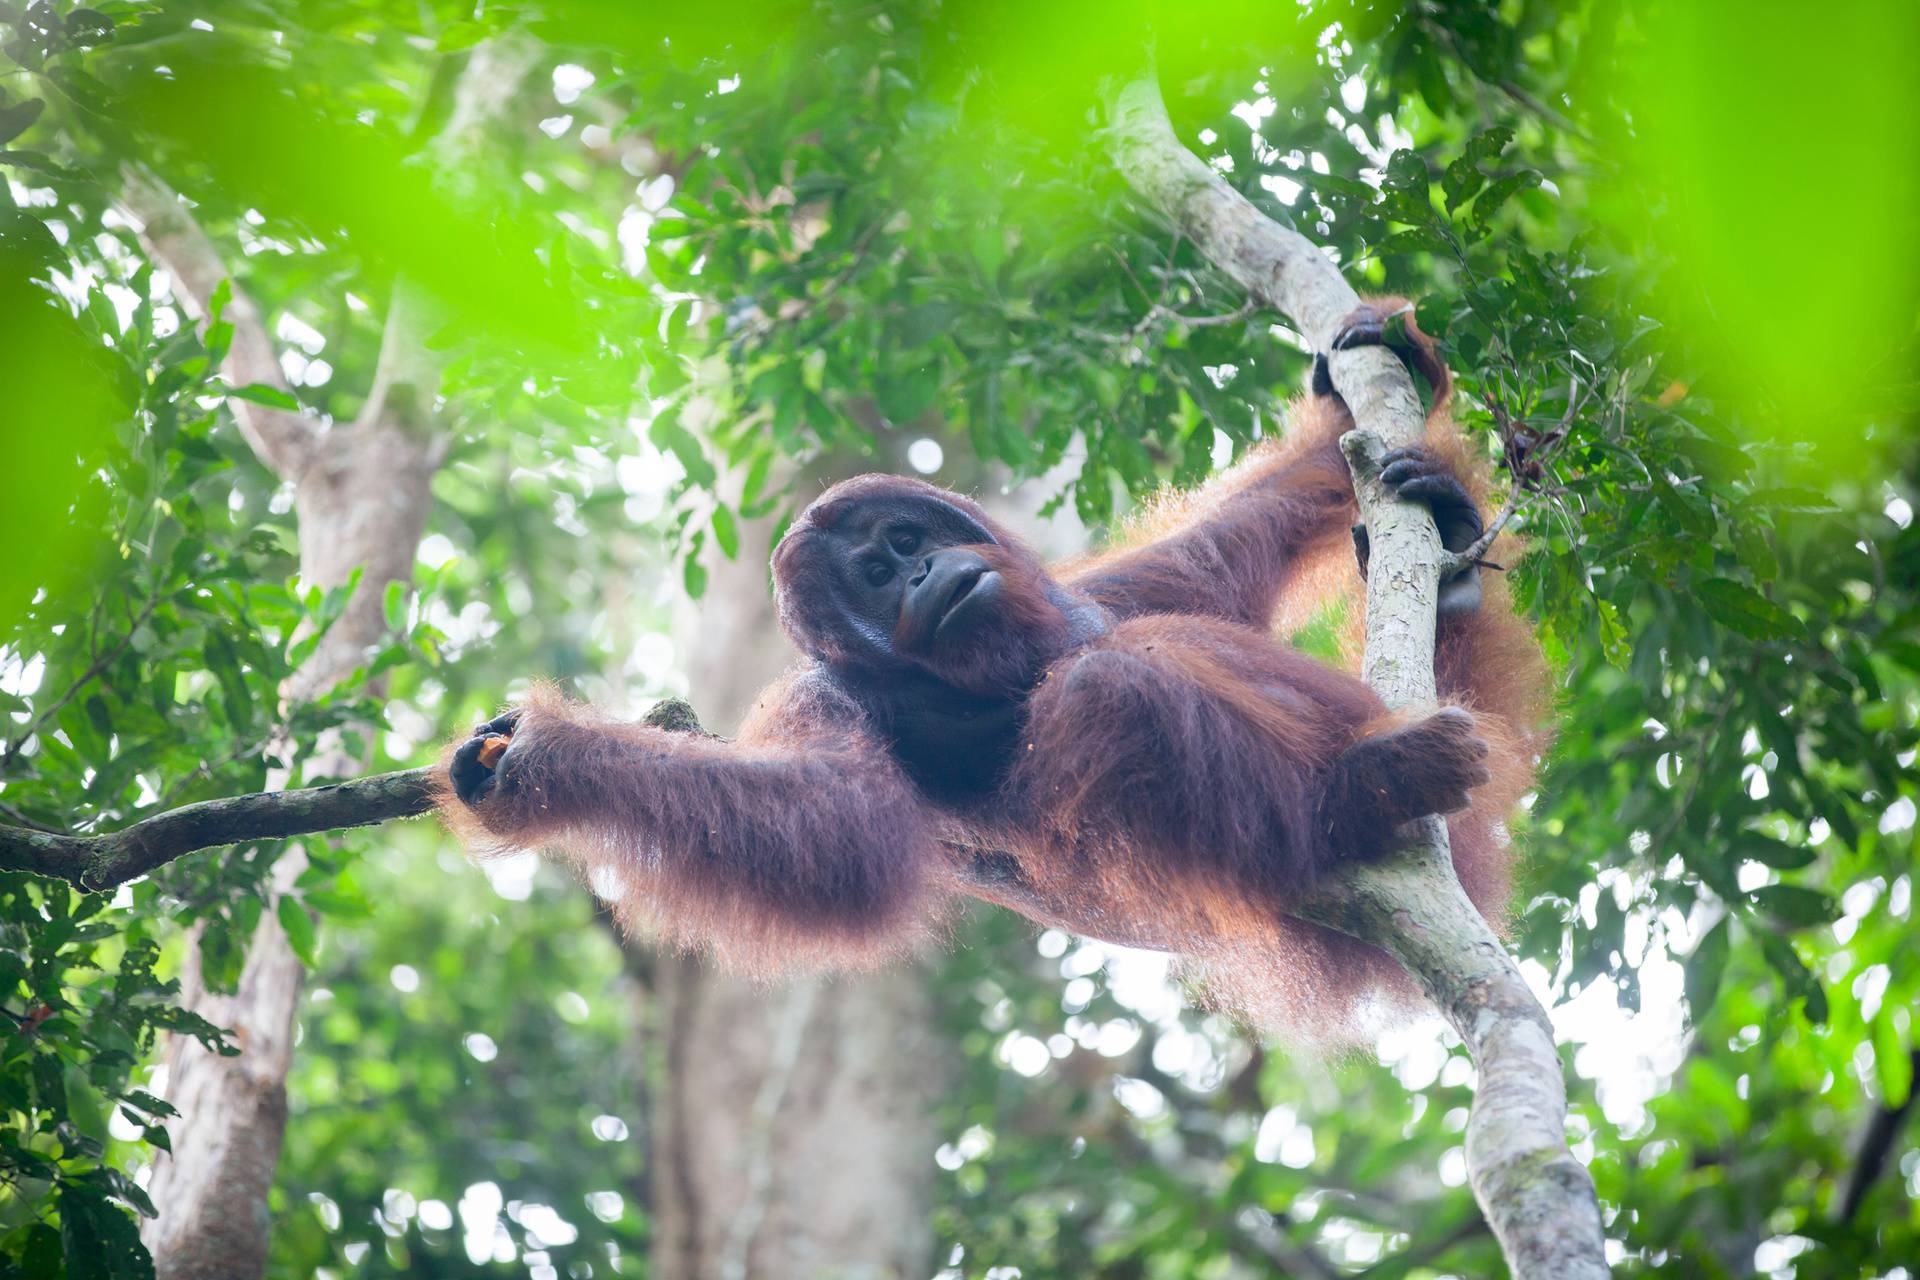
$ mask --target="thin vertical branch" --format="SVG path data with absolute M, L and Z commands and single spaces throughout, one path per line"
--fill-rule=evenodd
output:
M 181 197 L 150 171 L 130 165 L 123 167 L 120 205 L 133 219 L 150 256 L 171 275 L 174 296 L 196 321 L 206 324 L 217 287 L 230 278 L 220 254 Z M 321 424 L 303 411 L 281 409 L 235 398 L 228 403 L 248 447 L 283 481 L 298 482 L 317 457 Z M 292 394 L 260 309 L 248 295 L 234 287 L 220 316 L 234 331 L 221 369 L 234 386 L 263 385 Z

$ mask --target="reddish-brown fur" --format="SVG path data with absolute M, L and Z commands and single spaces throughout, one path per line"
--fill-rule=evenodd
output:
M 1337 438 L 1352 422 L 1338 398 L 1318 395 L 1295 405 L 1289 432 L 1200 490 L 1159 502 L 1118 547 L 1052 573 L 972 502 L 916 481 L 869 475 L 833 488 L 798 521 L 773 558 L 783 624 L 809 660 L 765 694 L 738 741 L 730 744 L 614 722 L 545 690 L 527 703 L 493 789 L 472 809 L 448 803 L 449 819 L 482 850 L 556 845 L 587 867 L 620 913 L 751 970 L 869 964 L 915 946 L 955 895 L 970 892 L 1088 935 L 1172 950 L 1192 961 L 1216 999 L 1264 1024 L 1322 1037 L 1352 1032 L 1409 991 L 1381 952 L 1286 914 L 1332 860 L 1381 851 L 1400 821 L 1448 807 L 1455 865 L 1472 899 L 1492 918 L 1504 908 L 1509 858 L 1503 820 L 1531 782 L 1544 716 L 1545 677 L 1536 644 L 1495 580 L 1478 611 L 1440 621 L 1438 675 L 1442 698 L 1473 713 L 1394 718 L 1357 678 L 1303 656 L 1274 633 L 1360 583 L 1347 538 L 1356 507 Z M 834 531 L 877 504 L 947 530 L 939 542 L 980 552 L 1005 580 L 991 617 L 956 641 L 860 630 L 834 592 Z M 1436 389 L 1428 445 L 1483 500 L 1487 466 L 1471 457 L 1448 414 L 1448 378 L 1424 347 L 1421 365 Z M 1005 748 L 1012 761 L 985 785 L 944 786 L 948 725 Z

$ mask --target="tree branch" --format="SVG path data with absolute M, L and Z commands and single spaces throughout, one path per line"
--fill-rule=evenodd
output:
M 1854 1161 L 1840 1199 L 1834 1212 L 1834 1221 L 1844 1223 L 1851 1221 L 1858 1213 L 1872 1188 L 1884 1172 L 1895 1144 L 1915 1103 L 1916 1090 L 1910 1086 L 1907 1096 L 1900 1104 L 1892 1106 L 1883 1104 L 1875 1108 L 1859 1140 Z M 1910 1076 L 1920 1076 L 1920 1048 L 1910 1054 Z
M 392 287 L 372 384 L 353 429 L 363 431 L 379 426 L 394 426 L 419 438 L 436 441 L 434 464 L 439 462 L 438 450 L 445 447 L 434 415 L 444 356 L 427 348 L 426 341 L 433 331 L 429 316 L 433 306 L 407 277 L 401 276 Z
M 22 826 L 0 825 L 0 872 L 22 872 L 60 879 L 86 891 L 109 891 L 188 854 L 210 848 L 366 826 L 422 814 L 435 809 L 441 766 L 433 765 L 303 789 L 255 793 L 201 802 L 156 814 L 116 832 L 82 836 Z M 1033 916 L 1048 909 L 1028 893 L 1009 854 L 956 840 L 943 841 L 955 880 L 972 896 Z M 652 728 L 710 736 L 689 703 L 669 698 L 655 705 L 641 720 Z M 1114 937 L 1107 941 L 1153 948 L 1152 940 Z
M 436 74 L 421 114 L 420 129 L 432 119 L 444 116 L 444 124 L 425 142 L 437 188 L 462 204 L 480 201 L 483 189 L 476 176 L 490 141 L 490 127 L 524 99 L 520 89 L 542 56 L 542 47 L 535 41 L 504 34 L 444 62 L 441 67 L 457 67 L 457 75 Z M 354 428 L 363 430 L 377 424 L 395 425 L 435 442 L 436 455 L 449 444 L 436 421 L 436 401 L 445 355 L 428 347 L 441 308 L 404 274 L 393 285 L 371 388 Z
M 0 825 L 0 871 L 21 871 L 61 879 L 85 891 L 108 891 L 195 850 L 259 840 L 267 840 L 367 825 L 419 814 L 434 808 L 433 787 L 437 765 L 298 790 L 257 793 L 202 802 L 156 814 L 118 832 L 88 836 L 51 833 Z
M 176 297 L 195 321 L 205 324 L 217 286 L 230 278 L 218 251 L 179 196 L 152 172 L 130 165 L 123 167 L 120 205 L 133 218 L 152 258 L 170 273 Z M 315 459 L 319 446 L 319 424 L 307 413 L 274 408 L 235 398 L 228 402 L 238 426 L 253 452 L 284 481 L 298 481 Z M 261 312 L 249 296 L 234 286 L 220 316 L 234 331 L 222 369 L 234 386 L 261 384 L 292 394 Z
M 1464 1041 L 1479 1069 L 1479 1086 L 1465 1141 L 1473 1189 L 1517 1280 L 1586 1280 L 1607 1275 L 1599 1210 L 1590 1175 L 1564 1144 L 1565 1086 L 1549 1020 L 1513 962 L 1452 874 L 1446 825 L 1432 816 L 1417 824 L 1400 855 L 1379 863 L 1350 863 L 1303 907 L 1300 914 L 1384 947 L 1408 968 Z M 1317 351 L 1329 352 L 1332 382 L 1353 413 L 1357 427 L 1342 440 L 1373 546 L 1363 676 L 1392 708 L 1434 703 L 1435 604 L 1445 554 L 1428 510 L 1395 497 L 1379 480 L 1380 460 L 1390 450 L 1424 441 L 1424 410 L 1408 372 L 1384 347 L 1332 350 L 1335 329 L 1360 301 L 1334 264 L 1312 242 L 1267 218 L 1174 137 L 1157 84 L 1148 76 L 1120 86 L 1110 102 L 1109 140 L 1117 165 L 1139 194 L 1259 302 L 1287 315 Z

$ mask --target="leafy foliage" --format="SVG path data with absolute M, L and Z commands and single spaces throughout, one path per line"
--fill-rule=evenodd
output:
M 225 389 L 210 379 L 224 334 L 217 316 L 206 343 L 156 306 L 131 231 L 105 221 L 105 195 L 81 182 L 61 211 L 61 234 L 95 241 L 85 263 L 114 284 L 84 293 L 78 314 L 31 303 L 80 337 L 67 360 L 34 370 L 35 384 L 73 374 L 77 398 L 31 398 L 21 437 L 65 442 L 53 465 L 23 478 L 69 500 L 77 516 L 63 562 L 7 620 L 0 811 L 14 825 L 105 830 L 190 800 L 262 788 L 269 768 L 292 769 L 322 734 L 367 717 L 366 678 L 407 653 L 401 638 L 326 702 L 277 711 L 275 689 L 325 633 L 346 592 L 323 593 L 292 580 L 291 525 L 273 510 L 273 488 L 218 413 Z M 214 984 L 231 986 L 264 901 L 263 876 L 278 848 L 258 846 L 169 868 L 110 902 L 16 874 L 1 875 L 0 997 L 17 1028 L 7 1039 L 7 1117 L 1 1166 L 20 1200 L 12 1240 L 24 1259 L 53 1248 L 55 1217 L 71 1274 L 135 1274 L 146 1262 L 120 1205 L 151 1213 L 145 1193 L 105 1158 L 108 1117 L 117 1107 L 146 1141 L 165 1149 L 168 1107 L 133 1085 L 157 1030 L 173 1030 L 224 1048 L 220 1031 L 166 1001 L 178 983 L 160 975 L 161 949 L 183 923 L 201 923 L 200 954 Z M 21 232 L 15 289 L 58 287 L 77 265 L 35 213 L 11 207 L 4 214 Z M 65 410 L 109 389 L 126 397 L 101 439 L 67 433 Z M 351 875 L 322 853 L 304 887 L 350 899 Z
M 1876 1276 L 1918 1254 L 1911 1130 L 1873 1166 L 1854 1136 L 1900 1112 L 1914 1085 L 1912 922 L 1920 553 L 1913 261 L 1881 145 L 1917 104 L 1898 73 L 1912 35 L 1890 6 L 1645 16 L 1608 3 L 1213 5 L 712 4 L 693 7 L 105 3 L 93 8 L 0 5 L 0 157 L 12 179 L 0 218 L 0 372 L 11 391 L 0 517 L 0 822 L 108 829 L 172 803 L 257 788 L 337 732 L 370 759 L 412 758 L 531 669 L 626 695 L 670 687 L 655 607 L 807 497 L 793 477 L 852 455 L 895 469 L 923 439 L 945 446 L 944 477 L 1032 477 L 1095 535 L 1159 484 L 1191 482 L 1283 422 L 1307 364 L 1291 334 L 1128 198 L 1096 131 L 1100 79 L 1135 73 L 1148 26 L 1181 133 L 1264 212 L 1323 243 L 1359 286 L 1420 297 L 1420 323 L 1447 343 L 1469 423 L 1505 467 L 1530 553 L 1507 570 L 1562 671 L 1561 735 L 1530 816 L 1514 943 L 1556 1010 L 1574 1089 L 1576 1147 L 1594 1170 L 1625 1274 Z M 950 1275 L 1493 1274 L 1499 1263 L 1464 1184 L 1460 1144 L 1472 1067 L 1432 1026 L 1396 1033 L 1374 1061 L 1308 1062 L 1170 1000 L 1153 963 L 984 917 L 935 980 L 960 1067 L 943 1111 L 941 1247 Z M 604 1115 L 643 1134 L 619 962 L 578 899 L 544 889 L 501 903 L 427 845 L 382 834 L 318 846 L 298 903 L 279 914 L 329 994 L 307 1010 L 277 1205 L 276 1273 L 453 1274 L 641 1265 L 645 1165 L 638 1148 L 581 1134 Z M 216 983 L 236 977 L 277 848 L 247 847 L 178 864 L 107 902 L 6 875 L 0 885 L 0 1253 L 13 1274 L 140 1275 L 138 1169 L 170 1118 L 148 1085 L 155 1029 L 219 1038 L 167 1004 L 189 924 Z M 367 397 L 396 268 L 418 275 L 439 309 L 453 441 L 421 559 L 421 603 L 390 600 L 388 643 L 323 701 L 284 708 L 277 689 L 343 601 L 295 581 L 296 514 L 234 428 L 231 399 L 289 408 L 283 392 L 217 380 L 231 324 L 189 325 L 114 203 L 128 160 L 174 184 L 287 346 L 295 407 L 346 422 Z M 450 188 L 419 166 L 468 58 L 517 46 L 542 80 Z M 1827 111 L 1758 65 L 1846 90 Z

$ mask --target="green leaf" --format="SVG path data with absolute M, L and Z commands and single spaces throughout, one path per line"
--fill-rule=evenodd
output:
M 1485 231 L 1493 218 L 1504 204 L 1516 194 L 1540 185 L 1542 178 L 1540 173 L 1530 168 L 1506 175 L 1492 182 L 1473 201 L 1471 218 L 1477 229 Z
M 67 1068 L 65 1083 L 68 1119 L 79 1131 L 99 1141 L 107 1139 L 111 1105 L 84 1072 L 78 1066 Z
M 1704 473 L 1719 479 L 1744 477 L 1753 469 L 1753 462 L 1747 453 L 1739 447 L 1699 435 L 1681 435 L 1674 442 L 1675 449 L 1698 465 Z
M 1734 835 L 1731 841 L 1731 852 L 1738 857 L 1755 861 L 1772 868 L 1784 870 L 1798 869 L 1811 863 L 1818 853 L 1810 844 L 1793 845 L 1758 832 L 1742 831 Z
M 48 177 L 71 182 L 86 181 L 86 175 L 79 171 L 59 164 L 42 152 L 35 150 L 0 149 L 0 165 L 7 165 L 28 170 Z
M 1617 606 L 1612 601 L 1595 597 L 1594 604 L 1599 625 L 1602 654 L 1610 664 L 1625 671 L 1633 652 L 1630 634 Z
M 1835 907 L 1831 899 L 1820 891 L 1796 885 L 1771 885 L 1753 891 L 1750 895 L 1754 905 L 1788 926 L 1803 927 L 1826 923 L 1835 916 Z
M 1800 487 L 1782 486 L 1754 490 L 1751 495 L 1752 501 L 1761 506 L 1782 510 L 1809 513 L 1830 513 L 1838 510 L 1826 494 Z
M 1884 1107 L 1893 1108 L 1904 1106 L 1909 1098 L 1913 1082 L 1913 1064 L 1911 1052 L 1890 1014 L 1884 1009 L 1874 1021 L 1872 1030 L 1876 1071 Z
M 18 1256 L 22 1274 L 28 1277 L 57 1275 L 61 1269 L 62 1253 L 60 1234 L 53 1228 L 42 1223 L 34 1223 L 28 1230 Z
M 1676 487 L 1663 478 L 1655 477 L 1654 490 L 1662 510 L 1671 516 L 1688 533 L 1698 538 L 1707 539 L 1713 537 L 1717 526 L 1711 505 L 1699 495 Z
M 1859 848 L 1863 834 L 1854 814 L 1853 807 L 1857 802 L 1818 779 L 1808 777 L 1804 782 L 1809 798 L 1813 802 L 1816 815 L 1825 819 L 1840 842 L 1850 848 Z
M 1732 521 L 1730 530 L 1736 553 L 1744 566 L 1757 581 L 1771 581 L 1779 575 L 1780 565 L 1765 532 L 1749 521 Z
M 900 318 L 897 331 L 900 348 L 909 350 L 923 346 L 950 330 L 959 314 L 959 308 L 950 303 L 935 302 L 922 304 L 911 308 Z
M 760 499 L 770 476 L 775 453 L 771 448 L 762 447 L 755 452 L 749 464 L 743 483 L 740 502 L 743 514 L 749 512 Z
M 726 559 L 736 559 L 739 548 L 739 532 L 734 516 L 730 509 L 724 504 L 717 504 L 712 512 L 711 525 L 716 542 Z
M 1411 73 L 1420 95 L 1437 115 L 1443 115 L 1451 110 L 1456 100 L 1446 75 L 1446 61 L 1437 55 L 1428 42 L 1417 37 L 1408 41 L 1406 46 L 1412 62 Z
M 256 383 L 230 389 L 227 394 L 231 398 L 236 398 L 283 410 L 299 411 L 301 407 L 299 402 L 287 391 L 265 384 Z
M 1694 584 L 1694 595 L 1706 610 L 1710 620 L 1756 639 L 1773 639 L 1798 634 L 1800 625 L 1793 615 L 1752 589 L 1727 578 L 1711 578 Z
M 134 1218 L 94 1188 L 71 1180 L 60 1185 L 59 1202 L 66 1280 L 153 1280 L 153 1262 L 140 1242 Z
M 204 334 L 204 342 L 209 360 L 215 363 L 222 361 L 230 348 L 234 333 L 232 323 L 222 320 L 210 322 Z
M 404 634 L 407 628 L 408 585 L 399 579 L 387 583 L 383 595 L 383 615 L 388 629 L 397 634 Z
M 0 109 L 0 144 L 5 144 L 21 134 L 37 120 L 44 110 L 45 102 L 40 99 L 28 99 Z
M 1830 1008 L 1828 999 L 1823 986 L 1816 977 L 1809 977 L 1809 988 L 1804 993 L 1806 1015 L 1811 1023 L 1818 1025 L 1824 1024 L 1830 1019 Z
M 1449 210 L 1456 211 L 1484 186 L 1485 179 L 1478 169 L 1463 157 L 1450 163 L 1443 174 L 1442 186 Z
M 1806 1017 L 1815 1024 L 1825 1023 L 1828 1015 L 1828 1001 L 1820 982 L 1784 936 L 1765 930 L 1754 930 L 1749 934 L 1758 938 L 1763 953 L 1769 965 L 1781 979 L 1788 997 L 1804 999 Z
M 1450 233 L 1440 226 L 1414 228 L 1394 233 L 1381 241 L 1378 247 L 1380 253 L 1384 255 L 1402 254 L 1421 251 L 1450 255 L 1458 255 L 1460 250 Z
M 293 950 L 307 967 L 312 968 L 316 962 L 316 932 L 313 920 L 302 900 L 291 895 L 282 895 L 276 903 L 276 916 Z
M 1383 177 L 1383 185 L 1389 189 L 1425 197 L 1430 183 L 1430 172 L 1424 159 L 1416 152 L 1410 149 L 1400 149 L 1391 155 Z
M 101 43 L 111 36 L 115 28 L 114 20 L 98 9 L 89 7 L 80 7 L 72 10 L 65 17 L 65 28 L 67 39 L 77 47 L 91 47 Z
M 487 39 L 493 34 L 487 25 L 470 21 L 455 21 L 445 25 L 438 36 L 437 47 L 441 53 L 450 53 L 471 48 Z
M 1481 166 L 1497 158 L 1513 138 L 1512 129 L 1497 127 L 1479 133 L 1469 140 L 1460 157 L 1448 165 L 1441 181 L 1449 209 L 1455 212 L 1483 188 L 1486 179 Z
M 1692 1019 L 1695 1025 L 1703 1023 L 1717 996 L 1727 962 L 1729 947 L 1729 918 L 1724 916 L 1703 935 L 1686 963 L 1685 992 Z
M 222 630 L 211 630 L 208 635 L 204 654 L 205 660 L 221 686 L 225 701 L 228 720 L 236 729 L 251 725 L 253 715 L 253 701 L 251 692 L 232 641 Z
M 678 460 L 685 471 L 689 482 L 697 487 L 710 489 L 717 478 L 715 469 L 698 440 L 679 423 L 678 412 L 670 408 L 657 414 L 648 428 L 649 439 L 658 447 L 670 453 Z
M 123 1105 L 134 1108 L 150 1117 L 167 1117 L 180 1115 L 178 1109 L 166 1101 L 148 1092 L 136 1089 L 128 1092 L 122 1100 Z
M 100 736 L 103 743 L 113 735 L 113 724 L 110 712 L 105 701 L 97 695 L 90 695 L 86 701 L 85 709 L 89 722 Z
M 329 889 L 324 888 L 314 890 L 304 895 L 303 899 L 308 906 L 322 912 L 332 920 L 365 920 L 372 914 L 371 902 L 361 893 L 337 888 Z

